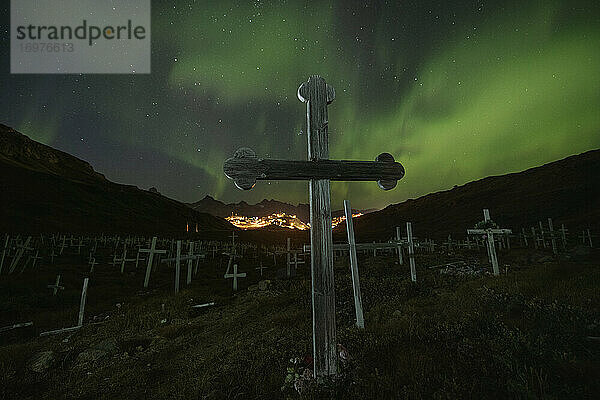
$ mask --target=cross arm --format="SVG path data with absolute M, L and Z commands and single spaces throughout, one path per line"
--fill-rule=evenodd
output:
M 262 159 L 257 157 L 254 151 L 248 148 L 242 148 L 237 150 L 233 157 L 226 160 L 224 164 L 224 172 L 227 177 L 233 180 L 238 188 L 246 190 L 251 189 L 255 184 L 257 180 L 298 180 L 327 179 L 337 181 L 378 181 L 379 186 L 386 191 L 396 186 L 396 181 L 402 178 L 405 173 L 403 166 L 394 160 L 393 156 L 387 153 L 380 154 L 375 161 L 347 161 L 331 160 L 297 161 Z

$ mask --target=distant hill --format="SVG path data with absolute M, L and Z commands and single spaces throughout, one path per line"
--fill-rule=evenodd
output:
M 440 239 L 452 234 L 455 238 L 466 236 L 466 230 L 483 219 L 482 208 L 490 209 L 491 219 L 504 228 L 519 230 L 523 227 L 527 229 L 541 221 L 546 225 L 548 216 L 552 218 L 555 229 L 563 224 L 573 232 L 577 229 L 590 228 L 597 234 L 600 227 L 600 150 L 594 150 L 521 172 L 484 178 L 449 190 L 430 194 L 419 198 L 388 206 L 383 210 L 371 213 L 355 220 L 355 232 L 358 240 L 363 241 L 389 238 L 395 234 L 395 226 L 401 226 L 405 236 L 405 222 L 412 221 L 414 235 Z M 340 236 L 346 230 L 342 223 L 335 232 Z M 402 190 L 400 182 L 396 190 Z M 418 175 L 419 170 L 410 172 Z
M 265 199 L 256 204 L 249 204 L 244 201 L 226 204 L 208 195 L 201 200 L 197 202 L 189 204 L 195 210 L 206 212 L 212 215 L 220 217 L 228 217 L 233 213 L 237 215 L 263 217 L 279 212 L 283 212 L 289 215 L 295 215 L 301 220 L 306 223 L 310 222 L 309 209 L 309 204 L 298 204 L 297 206 L 275 200 L 269 200 Z M 344 215 L 344 210 L 337 210 L 332 212 L 333 217 Z M 374 209 L 368 209 L 366 210 L 352 210 L 355 212 L 361 212 L 366 213 L 374 211 Z
M 189 222 L 191 230 L 195 230 L 197 224 L 200 232 L 218 230 L 231 230 L 235 228 L 225 220 L 191 209 L 184 204 L 152 192 L 132 186 L 113 183 L 97 172 L 88 163 L 68 154 L 35 141 L 7 126 L 0 124 L 0 232 L 18 233 L 57 232 L 103 232 L 108 233 L 169 234 L 184 233 Z

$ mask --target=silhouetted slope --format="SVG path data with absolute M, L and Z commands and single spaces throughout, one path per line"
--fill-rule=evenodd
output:
M 228 222 L 208 214 L 192 210 L 186 205 L 158 194 L 143 190 L 133 186 L 117 184 L 107 180 L 87 163 L 70 155 L 34 141 L 6 126 L 0 124 L 0 231 L 29 233 L 40 232 L 104 232 L 133 233 L 185 233 L 187 222 L 194 231 L 197 223 L 199 231 L 234 229 Z
M 412 221 L 414 235 L 438 238 L 446 238 L 448 234 L 463 238 L 467 229 L 483 219 L 482 208 L 489 208 L 492 219 L 503 227 L 519 230 L 522 226 L 527 229 L 541 221 L 546 225 L 548 216 L 552 218 L 556 230 L 562 222 L 571 230 L 590 227 L 594 229 L 600 227 L 600 150 L 594 150 L 520 172 L 499 176 L 492 176 L 445 191 L 434 193 L 387 207 L 380 211 L 371 213 L 355 220 L 355 232 L 358 239 L 362 241 L 388 238 L 395 234 L 395 227 L 400 225 L 405 236 L 405 222 Z M 345 228 L 341 224 L 338 233 L 344 232 Z M 402 190 L 401 181 L 396 190 Z M 418 170 L 410 172 L 418 175 Z

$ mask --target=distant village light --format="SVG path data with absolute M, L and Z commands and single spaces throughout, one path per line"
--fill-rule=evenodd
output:
M 310 224 L 302 222 L 296 215 L 289 215 L 283 212 L 279 212 L 263 217 L 249 217 L 233 214 L 225 219 L 236 227 L 246 230 L 249 229 L 257 229 L 272 225 L 291 229 L 306 230 L 310 229 Z M 332 218 L 332 228 L 345 221 L 345 216 L 341 216 Z M 352 214 L 354 219 L 363 215 L 362 213 Z

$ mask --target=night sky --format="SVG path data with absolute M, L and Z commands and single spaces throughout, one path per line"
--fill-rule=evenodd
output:
M 297 87 L 312 74 L 321 74 L 336 90 L 336 99 L 329 108 L 330 157 L 338 159 L 373 160 L 380 152 L 389 152 L 406 167 L 406 177 L 390 192 L 381 191 L 375 183 L 332 183 L 333 208 L 340 208 L 343 199 L 350 199 L 354 207 L 380 207 L 487 176 L 519 171 L 573 154 L 600 147 L 600 1 L 539 1 L 462 2 L 390 1 L 379 5 L 343 0 L 327 2 L 255 1 L 240 6 L 237 1 L 152 1 L 152 75 L 9 75 L 9 1 L 2 1 L 2 19 L 0 120 L 34 139 L 84 159 L 111 180 L 147 188 L 154 186 L 163 194 L 188 203 L 210 194 L 220 200 L 255 202 L 267 197 L 295 203 L 308 201 L 307 182 L 259 182 L 252 191 L 241 192 L 222 173 L 222 164 L 238 147 L 250 146 L 262 157 L 306 160 L 305 105 L 296 98 Z

